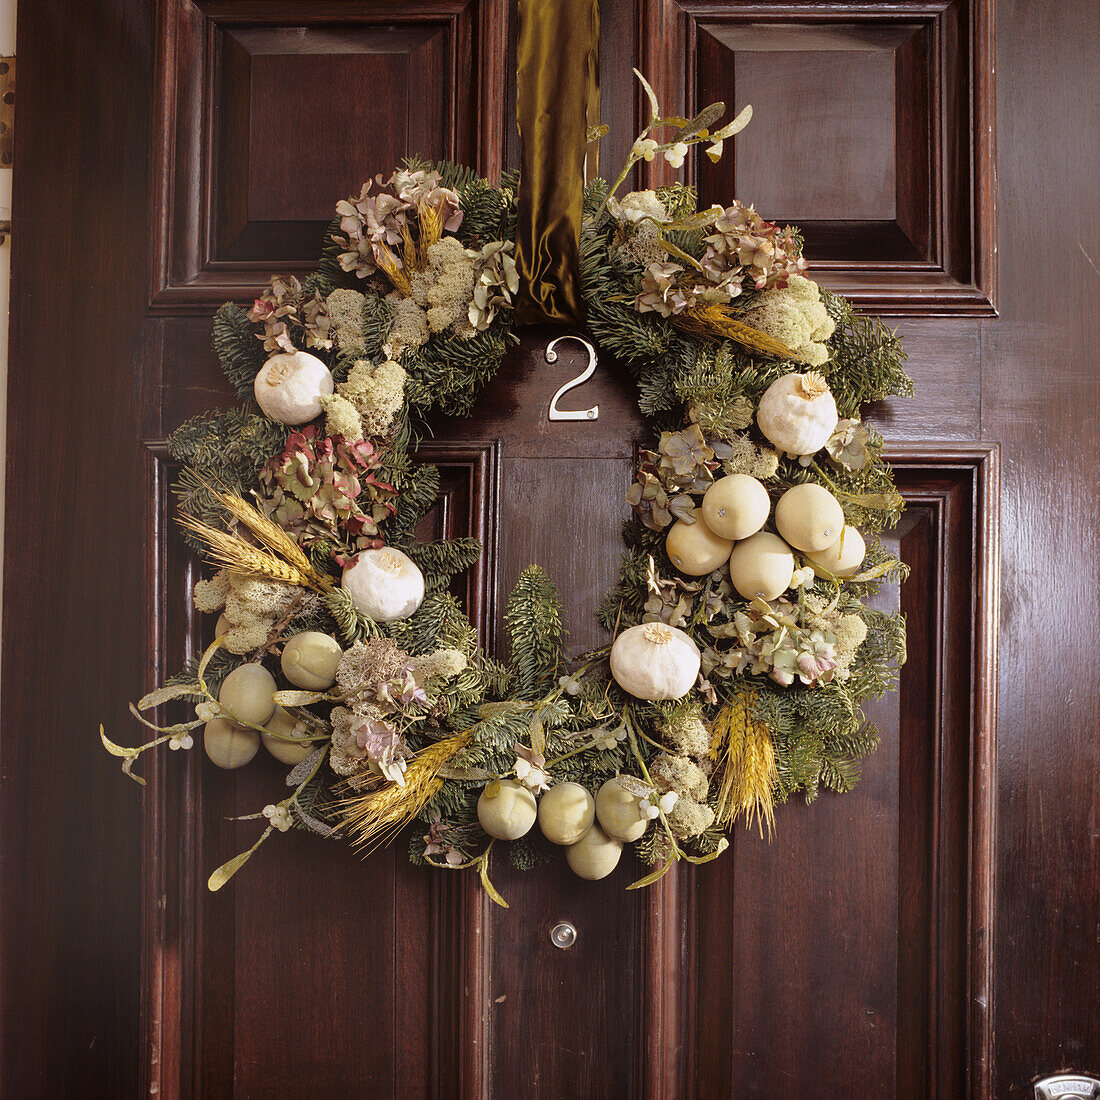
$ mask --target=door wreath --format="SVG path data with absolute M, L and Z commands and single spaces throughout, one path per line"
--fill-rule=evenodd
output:
M 772 833 L 775 807 L 792 795 L 850 790 L 879 736 L 860 708 L 889 689 L 905 656 L 904 620 L 868 605 L 882 582 L 903 580 L 907 569 L 876 538 L 903 510 L 877 433 L 859 419 L 865 403 L 912 392 L 897 336 L 807 278 L 798 229 L 774 225 L 740 202 L 698 210 L 694 190 L 681 184 L 619 194 L 634 164 L 661 156 L 676 168 L 698 143 L 713 160 L 750 118 L 751 108 L 724 126 L 719 103 L 690 119 L 665 117 L 639 73 L 652 113 L 617 179 L 585 187 L 577 262 L 586 336 L 632 370 L 652 437 L 637 466 L 619 581 L 595 611 L 610 637 L 606 647 L 568 658 L 558 593 L 537 565 L 523 571 L 504 611 L 511 656 L 503 662 L 485 653 L 449 585 L 479 557 L 476 539 L 421 542 L 414 532 L 439 492 L 439 471 L 412 458 L 428 414 L 467 415 L 516 338 L 524 259 L 517 255 L 517 176 L 508 173 L 495 185 L 460 165 L 414 161 L 339 203 L 316 271 L 307 278 L 275 277 L 249 310 L 227 303 L 214 318 L 214 350 L 242 405 L 186 421 L 170 437 L 182 531 L 217 571 L 194 587 L 194 606 L 217 621 L 205 653 L 130 709 L 156 736 L 135 749 L 101 738 L 130 776 L 141 752 L 159 745 L 190 750 L 199 733 L 212 764 L 237 769 L 265 750 L 289 767 L 287 793 L 251 816 L 264 827 L 255 843 L 209 875 L 218 890 L 272 834 L 297 827 L 368 849 L 408 827 L 410 860 L 447 869 L 476 868 L 492 900 L 506 904 L 489 880 L 490 856 L 504 847 L 517 868 L 539 866 L 559 849 L 580 878 L 605 878 L 629 844 L 650 868 L 627 888 L 652 884 L 679 859 L 701 864 L 719 855 L 738 820 Z M 142 713 L 182 700 L 194 705 L 193 719 L 157 725 Z

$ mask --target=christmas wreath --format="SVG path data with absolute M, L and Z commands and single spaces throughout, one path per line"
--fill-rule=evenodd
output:
M 739 202 L 697 211 L 694 192 L 683 184 L 618 195 L 635 163 L 661 156 L 677 167 L 698 142 L 714 160 L 751 112 L 720 128 L 721 103 L 691 119 L 665 118 L 643 79 L 653 112 L 616 182 L 592 181 L 585 190 L 578 263 L 589 337 L 633 372 L 653 436 L 625 497 L 631 507 L 619 582 L 596 609 L 610 644 L 570 660 L 555 586 L 537 565 L 523 571 L 503 615 L 512 647 L 507 662 L 488 656 L 449 587 L 480 555 L 476 539 L 419 542 L 414 531 L 438 494 L 439 471 L 413 460 L 428 413 L 466 415 L 517 339 L 516 176 L 492 184 L 458 164 L 413 162 L 339 203 L 314 275 L 274 278 L 249 310 L 228 303 L 216 313 L 213 346 L 242 406 L 189 420 L 170 437 L 182 531 L 218 570 L 194 587 L 194 607 L 216 619 L 212 641 L 200 658 L 130 709 L 157 736 L 133 749 L 100 737 L 130 776 L 140 753 L 159 744 L 190 750 L 198 728 L 212 764 L 237 769 L 264 749 L 288 767 L 287 793 L 252 816 L 265 826 L 258 840 L 209 876 L 218 890 L 272 834 L 296 827 L 368 848 L 408 826 L 410 860 L 450 869 L 476 867 L 490 896 L 489 855 L 503 845 L 520 869 L 551 859 L 557 846 L 582 879 L 609 875 L 628 843 L 652 869 L 629 888 L 652 883 L 678 859 L 704 863 L 722 852 L 738 820 L 772 830 L 775 806 L 797 792 L 848 791 L 879 737 L 860 705 L 888 690 L 906 653 L 903 618 L 867 606 L 883 579 L 903 580 L 906 568 L 874 537 L 902 512 L 878 434 L 859 420 L 864 403 L 912 392 L 897 337 L 806 277 L 798 230 L 776 226 Z M 142 713 L 180 700 L 194 704 L 193 719 L 158 726 Z

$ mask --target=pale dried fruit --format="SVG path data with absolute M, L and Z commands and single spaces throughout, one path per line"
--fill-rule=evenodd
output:
M 592 826 L 595 815 L 595 803 L 591 794 L 579 783 L 565 782 L 557 785 L 543 795 L 539 803 L 538 812 L 539 826 L 545 837 L 553 843 L 560 845 L 571 845 L 579 841 Z
M 731 554 L 729 564 L 731 581 L 742 597 L 750 600 L 758 596 L 765 600 L 773 600 L 783 593 L 790 584 L 794 569 L 794 559 L 790 547 L 778 535 L 761 531 L 737 543 Z
M 504 840 L 515 840 L 529 832 L 536 820 L 537 810 L 536 799 L 530 790 L 514 780 L 500 780 L 488 784 L 479 798 L 477 806 L 478 820 L 483 830 L 491 837 Z
M 315 743 L 309 740 L 309 729 L 305 724 L 300 722 L 289 712 L 281 707 L 276 707 L 275 712 L 264 725 L 271 733 L 265 732 L 260 734 L 264 746 L 274 758 L 289 766 L 294 766 L 306 758 L 314 749 Z M 294 738 L 293 742 L 282 738 Z
M 355 608 L 377 622 L 389 622 L 406 618 L 414 613 L 423 601 L 425 590 L 424 575 L 407 555 L 391 546 L 375 550 L 368 550 L 359 555 L 355 562 L 345 568 L 341 584 L 349 594 Z
M 678 519 L 670 530 L 666 539 L 666 550 L 670 560 L 680 572 L 694 576 L 703 576 L 718 568 L 726 559 L 732 549 L 732 541 L 714 533 L 705 523 L 698 521 L 690 524 Z
M 840 504 L 828 490 L 818 484 L 806 483 L 789 488 L 780 498 L 775 508 L 775 523 L 780 535 L 792 546 L 805 552 L 824 550 L 838 540 L 844 527 L 844 515 Z
M 281 667 L 284 675 L 295 686 L 310 690 L 323 690 L 335 683 L 336 670 L 344 651 L 331 635 L 316 631 L 308 631 L 294 635 L 285 644 L 281 658 Z
M 236 668 L 227 675 L 219 691 L 218 702 L 230 714 L 238 720 L 256 725 L 264 725 L 276 709 L 273 697 L 276 687 L 275 680 L 269 671 L 259 663 L 249 663 Z
M 645 831 L 649 820 L 640 809 L 640 797 L 623 784 L 622 777 L 617 776 L 606 781 L 596 794 L 596 815 L 600 826 L 609 837 L 626 842 L 636 842 Z
M 299 425 L 317 418 L 322 412 L 321 397 L 334 393 L 334 380 L 326 365 L 318 358 L 305 352 L 273 354 L 265 363 L 257 375 L 254 384 L 255 398 L 265 416 L 274 421 L 289 425 Z
M 759 480 L 746 474 L 731 474 L 717 481 L 705 494 L 701 507 L 702 518 L 708 528 L 719 537 L 735 541 L 747 538 L 761 529 L 769 516 L 771 505 L 767 490 Z
M 793 373 L 781 377 L 771 384 L 761 399 L 757 414 L 757 423 L 764 436 L 781 451 L 798 456 L 814 454 L 826 444 L 839 422 L 834 398 L 823 377 L 816 372 L 811 371 L 804 374 Z
M 260 734 L 254 730 L 240 726 L 221 718 L 215 718 L 208 722 L 204 728 L 204 748 L 209 759 L 218 767 L 229 770 L 236 769 L 248 763 L 255 757 L 260 745 Z
M 615 639 L 610 656 L 611 673 L 619 686 L 635 697 L 651 701 L 680 699 L 694 686 L 700 667 L 700 651 L 690 636 L 682 630 L 660 623 L 651 622 L 628 628 Z
M 858 572 L 866 553 L 866 545 L 861 533 L 854 527 L 846 524 L 839 539 L 824 550 L 807 552 L 805 556 L 819 574 L 845 579 L 853 576 Z
M 568 847 L 566 851 L 566 860 L 571 869 L 578 877 L 592 881 L 603 879 L 612 873 L 617 865 L 621 856 L 623 845 L 621 840 L 608 836 L 599 825 L 593 825 L 580 840 Z

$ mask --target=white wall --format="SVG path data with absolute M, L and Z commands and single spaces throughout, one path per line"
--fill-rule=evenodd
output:
M 0 249 L 0 531 L 3 530 L 4 514 L 7 402 L 8 335 L 10 295 L 10 272 L 11 244 L 9 235 Z M 16 52 L 15 42 L 16 0 L 0 0 L 0 56 L 13 56 Z M 0 220 L 11 220 L 12 167 L 0 167 Z M 3 574 L 0 570 L 0 607 L 2 603 Z M 16 75 L 16 111 L 18 111 L 18 65 Z

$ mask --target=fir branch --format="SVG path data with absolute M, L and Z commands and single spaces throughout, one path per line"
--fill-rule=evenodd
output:
M 246 311 L 234 303 L 226 302 L 215 314 L 213 333 L 213 345 L 226 377 L 242 400 L 252 402 L 255 379 L 267 357 L 262 340 L 257 338 L 258 328 L 248 318 Z
M 512 663 L 517 672 L 516 694 L 518 698 L 532 700 L 545 696 L 556 682 L 564 662 L 563 644 L 562 607 L 556 588 L 539 566 L 529 566 L 523 571 L 507 603 L 504 619 L 512 643 Z

